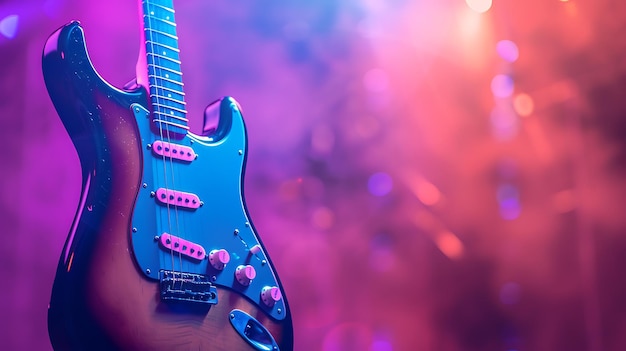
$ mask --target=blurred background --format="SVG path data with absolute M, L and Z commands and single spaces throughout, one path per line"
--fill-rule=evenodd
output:
M 249 153 L 245 187 L 249 211 L 287 292 L 295 325 L 295 351 L 333 351 L 476 350 L 487 351 L 617 351 L 626 349 L 626 217 L 624 211 L 626 160 L 626 2 L 613 0 L 342 0 L 234 0 L 177 0 L 176 5 L 183 73 L 192 129 L 199 129 L 205 105 L 222 95 L 232 95 L 241 103 L 248 127 Z M 0 134 L 4 145 L 0 154 L 0 274 L 0 350 L 50 350 L 45 317 L 55 270 L 79 198 L 80 174 L 78 158 L 44 88 L 40 53 L 49 34 L 73 18 L 82 21 L 94 66 L 105 79 L 119 88 L 134 77 L 139 44 L 139 23 L 137 1 L 0 0 Z

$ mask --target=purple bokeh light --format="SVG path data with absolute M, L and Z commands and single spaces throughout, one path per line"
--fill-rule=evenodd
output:
M 509 184 L 503 184 L 498 186 L 497 193 L 497 197 L 499 205 L 501 217 L 506 220 L 513 220 L 519 217 L 521 210 L 521 205 L 519 199 L 519 192 L 517 188 L 513 185 Z
M 498 74 L 492 79 L 491 84 L 491 89 L 494 96 L 500 98 L 504 98 L 509 97 L 513 94 L 514 90 L 514 82 L 512 77 L 508 75 L 502 74 Z
M 19 23 L 19 16 L 14 14 L 4 17 L 0 22 L 0 33 L 4 36 L 9 39 L 13 39 L 17 35 Z
M 368 183 L 368 189 L 371 194 L 377 196 L 384 196 L 391 192 L 393 185 L 393 181 L 391 177 L 386 173 L 382 172 L 378 172 L 370 176 Z
M 509 40 L 500 40 L 496 46 L 496 50 L 499 56 L 505 60 L 512 63 L 516 61 L 519 57 L 519 50 L 517 45 L 513 41 Z

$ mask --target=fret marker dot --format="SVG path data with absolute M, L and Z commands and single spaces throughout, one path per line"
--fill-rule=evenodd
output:
M 166 20 L 170 20 L 170 17 L 168 16 L 167 15 Z
M 165 77 L 168 78 L 169 78 L 169 74 L 165 74 Z
M 154 15 L 155 14 L 154 11 L 151 11 L 151 15 Z
M 167 54 L 164 50 L 163 52 L 163 56 L 166 56 Z
M 168 97 L 171 97 L 172 95 L 168 93 Z

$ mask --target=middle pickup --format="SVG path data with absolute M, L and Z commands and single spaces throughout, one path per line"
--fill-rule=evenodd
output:
M 176 236 L 167 233 L 163 233 L 159 238 L 159 240 L 163 248 L 177 252 L 182 254 L 190 258 L 197 260 L 202 260 L 208 257 L 204 248 L 199 244 L 188 241 Z
M 158 202 L 165 205 L 174 205 L 174 206 L 186 208 L 194 210 L 200 207 L 202 204 L 198 196 L 192 193 L 183 192 L 164 188 L 160 188 L 155 192 L 155 196 Z
M 192 162 L 197 156 L 192 148 L 187 146 L 171 143 L 159 140 L 158 140 L 153 143 L 151 147 L 154 153 L 157 155 L 185 162 Z

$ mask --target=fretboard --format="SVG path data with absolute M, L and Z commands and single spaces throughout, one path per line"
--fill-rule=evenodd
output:
M 142 5 L 148 75 L 149 89 L 153 110 L 153 118 L 156 128 L 164 134 L 171 134 L 186 135 L 188 128 L 184 97 L 181 67 L 173 4 L 173 0 L 143 0 Z

